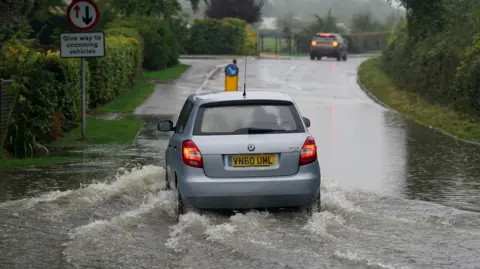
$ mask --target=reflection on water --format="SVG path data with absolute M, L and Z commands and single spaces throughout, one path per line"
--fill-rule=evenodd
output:
M 407 122 L 406 127 L 408 131 L 409 137 L 407 144 L 408 151 L 407 164 L 408 170 L 407 185 L 405 189 L 405 193 L 408 198 L 425 200 L 465 209 L 480 211 L 480 147 L 462 142 L 445 135 L 436 132 L 432 132 L 430 129 L 411 122 Z
M 480 147 L 461 142 L 404 119 L 399 115 L 364 102 L 348 103 L 342 101 L 327 103 L 313 99 L 297 98 L 297 102 L 303 114 L 312 120 L 310 131 L 316 138 L 320 162 L 323 176 L 344 186 L 371 191 L 385 195 L 430 201 L 462 209 L 480 211 Z M 0 201 L 24 198 L 55 190 L 75 189 L 92 182 L 114 178 L 118 168 L 127 165 L 146 164 L 163 165 L 163 155 L 169 134 L 156 132 L 156 125 L 162 119 L 172 119 L 172 116 L 162 118 L 152 117 L 146 118 L 147 124 L 138 139 L 136 146 L 124 147 L 99 147 L 82 153 L 85 157 L 85 162 L 68 165 L 60 165 L 37 169 L 0 171 Z
M 310 131 L 316 138 L 320 162 L 323 176 L 349 187 L 371 191 L 385 195 L 430 201 L 462 209 L 480 211 L 480 147 L 461 142 L 406 119 L 396 113 L 387 110 L 379 109 L 377 105 L 336 103 L 322 104 L 313 100 L 302 100 L 298 101 L 303 114 L 311 118 L 312 124 Z
M 383 132 L 383 163 L 388 163 L 388 168 L 383 170 L 382 175 L 384 182 L 384 191 L 387 190 L 390 195 L 395 196 L 402 195 L 402 191 L 406 184 L 407 168 L 406 170 L 407 149 L 405 145 L 407 140 L 407 133 L 405 129 L 405 120 L 397 114 L 390 111 L 383 111 L 383 121 L 384 125 Z M 396 187 L 394 191 L 391 185 Z

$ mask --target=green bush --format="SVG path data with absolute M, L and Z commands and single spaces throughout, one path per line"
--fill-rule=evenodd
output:
M 193 24 L 190 30 L 190 38 L 186 50 L 188 54 L 213 54 L 217 55 L 236 54 L 243 54 L 247 45 L 247 37 L 245 29 L 248 24 L 244 21 L 239 19 L 229 18 L 222 19 L 196 19 Z
M 145 42 L 143 38 L 140 34 L 135 28 L 120 27 L 118 28 L 112 28 L 105 30 L 105 34 L 109 36 L 122 36 L 129 37 L 133 38 L 137 40 L 142 51 L 142 53 L 145 47 Z
M 13 41 L 6 44 L 2 49 L 0 65 L 0 77 L 12 79 L 16 82 L 10 87 L 18 97 L 10 122 L 4 148 L 17 157 L 29 157 L 35 155 L 42 148 L 41 144 L 54 140 L 64 131 L 67 131 L 76 126 L 81 117 L 80 63 L 79 59 L 61 59 L 59 53 L 50 51 L 44 53 L 30 48 L 28 44 Z M 87 98 L 94 107 L 112 100 L 126 89 L 134 85 L 140 72 L 142 59 L 140 45 L 136 38 L 106 35 L 106 56 L 87 61 Z
M 121 28 L 133 28 L 137 30 L 144 40 L 143 61 L 143 67 L 148 70 L 157 70 L 173 66 L 178 63 L 179 53 L 180 48 L 179 47 L 178 42 L 171 30 L 169 22 L 158 17 L 131 16 L 126 18 L 119 18 L 115 20 L 107 26 L 108 29 Z
M 384 66 L 386 71 L 400 87 L 420 94 L 430 102 L 445 105 L 467 114 L 480 117 L 480 61 L 478 56 L 480 52 L 480 20 L 480 4 L 472 0 L 465 0 L 446 5 L 444 17 L 446 23 L 443 31 L 428 34 L 421 39 L 410 36 L 406 23 L 402 23 L 388 38 L 388 44 L 384 51 Z M 460 16 L 465 19 L 459 20 Z
M 246 41 L 246 53 L 249 55 L 256 55 L 257 53 L 257 35 L 256 31 L 252 28 L 247 26 L 245 29 Z
M 61 59 L 58 52 L 51 52 L 43 53 L 37 52 L 19 43 L 8 43 L 2 56 L 3 64 L 1 69 L 2 76 L 11 78 L 16 81 L 14 88 L 17 92 L 18 98 L 9 126 L 5 147 L 8 151 L 19 157 L 26 157 L 34 155 L 39 148 L 39 144 L 55 139 L 61 130 L 66 131 L 73 127 L 80 118 L 81 109 L 80 94 L 80 82 L 79 78 L 80 70 L 79 60 L 73 59 Z M 87 71 L 87 83 L 90 75 Z
M 139 34 L 137 30 L 133 28 L 111 28 L 113 29 L 108 29 L 106 32 L 107 36 L 121 36 L 133 38 L 136 40 L 140 49 L 136 50 L 137 51 L 136 60 L 135 58 L 136 66 L 136 73 L 134 73 L 135 78 L 137 76 L 141 70 L 141 69 L 143 62 L 143 52 L 145 47 L 145 43 L 143 37 Z
M 171 18 L 170 20 L 170 24 L 171 32 L 174 33 L 177 41 L 179 54 L 185 54 L 186 52 L 186 45 L 188 44 L 189 40 L 189 36 L 188 21 L 182 18 Z
M 353 34 L 344 36 L 348 43 L 348 53 L 366 53 L 370 51 L 379 51 L 384 49 L 387 41 L 388 33 L 379 32 L 376 32 L 363 35 L 357 35 Z
M 480 115 L 480 39 L 480 34 L 477 34 L 474 41 L 473 45 L 468 48 L 464 58 L 457 69 L 454 84 L 451 89 L 455 96 L 457 96 L 459 106 L 467 108 L 467 113 Z
M 89 91 L 91 95 L 90 104 L 93 108 L 113 100 L 125 90 L 131 87 L 135 84 L 137 78 L 140 70 L 140 47 L 136 39 L 122 36 L 107 36 L 105 41 L 106 47 L 106 56 L 89 61 L 89 65 L 92 79 L 90 84 Z

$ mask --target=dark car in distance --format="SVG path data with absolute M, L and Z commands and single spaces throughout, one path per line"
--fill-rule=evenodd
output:
M 317 33 L 312 39 L 310 49 L 310 57 L 312 61 L 316 59 L 321 60 L 322 57 L 335 58 L 339 61 L 341 60 L 346 61 L 348 56 L 347 51 L 347 43 L 340 34 L 332 33 Z

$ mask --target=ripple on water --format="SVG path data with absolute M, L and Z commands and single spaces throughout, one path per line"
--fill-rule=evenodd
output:
M 2 212 L 1 232 L 9 235 L 1 240 L 10 248 L 19 251 L 9 251 L 12 260 L 20 257 L 24 251 L 39 254 L 25 259 L 32 264 L 48 263 L 47 253 L 59 253 L 66 262 L 79 268 L 277 268 L 471 268 L 480 262 L 477 252 L 480 241 L 480 227 L 479 214 L 425 202 L 385 196 L 344 187 L 329 179 L 324 179 L 322 183 L 322 203 L 325 210 L 310 217 L 303 212 L 272 212 L 250 211 L 226 216 L 214 213 L 191 213 L 181 216 L 179 223 L 174 222 L 174 194 L 169 191 L 161 191 L 164 169 L 157 166 L 145 166 L 119 171 L 114 180 L 89 184 L 77 190 L 61 192 L 52 192 L 38 197 L 0 204 Z M 13 243 L 21 238 L 28 238 L 36 234 L 36 245 L 43 243 L 45 247 L 38 250 L 31 246 Z M 18 225 L 27 215 L 30 225 Z M 44 234 L 39 237 L 32 227 Z

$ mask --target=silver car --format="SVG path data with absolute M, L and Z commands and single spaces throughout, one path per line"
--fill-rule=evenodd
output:
M 305 208 L 310 212 L 320 210 L 320 168 L 317 157 L 317 149 L 314 139 L 307 129 L 310 125 L 310 119 L 301 116 L 293 99 L 285 94 L 276 92 L 252 91 L 243 96 L 241 91 L 235 92 L 223 92 L 200 95 L 193 94 L 188 97 L 179 115 L 176 125 L 170 120 L 159 122 L 158 130 L 164 132 L 174 132 L 170 139 L 166 153 L 166 173 L 165 178 L 167 187 L 177 192 L 178 202 L 178 215 L 183 214 L 192 209 L 248 209 L 298 207 Z

